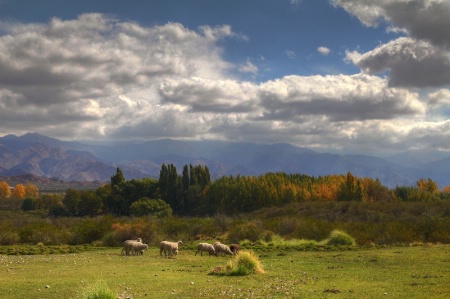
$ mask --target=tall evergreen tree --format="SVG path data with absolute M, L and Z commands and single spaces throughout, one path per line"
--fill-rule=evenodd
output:
M 117 167 L 116 174 L 112 176 L 111 177 L 111 186 L 112 188 L 117 185 L 125 181 L 124 175 L 123 174 L 119 167 Z

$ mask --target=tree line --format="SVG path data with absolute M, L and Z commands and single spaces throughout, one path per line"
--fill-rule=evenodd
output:
M 63 195 L 53 194 L 38 195 L 37 188 L 28 188 L 35 193 L 20 193 L 22 198 L 27 197 L 27 205 L 22 209 L 47 209 L 50 216 L 65 216 L 80 217 L 107 214 L 118 216 L 139 216 L 152 215 L 158 217 L 166 217 L 171 215 L 186 216 L 199 216 L 221 214 L 229 215 L 254 211 L 262 208 L 281 207 L 292 203 L 308 201 L 356 201 L 360 202 L 429 201 L 446 200 L 450 198 L 450 188 L 446 187 L 441 191 L 432 179 L 420 179 L 415 186 L 399 186 L 390 190 L 377 179 L 356 177 L 349 172 L 345 175 L 331 175 L 315 177 L 302 174 L 268 173 L 258 176 L 227 176 L 211 181 L 209 167 L 200 165 L 185 165 L 180 173 L 173 164 L 163 164 L 158 179 L 149 178 L 126 180 L 120 168 L 117 168 L 116 172 L 111 178 L 110 184 L 106 184 L 96 190 L 84 191 L 69 188 Z

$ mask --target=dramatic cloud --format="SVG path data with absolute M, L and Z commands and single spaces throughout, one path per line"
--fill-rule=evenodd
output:
M 134 101 L 145 101 L 152 105 L 157 105 L 159 100 L 156 96 L 157 85 L 165 78 L 181 78 L 195 76 L 220 79 L 232 66 L 221 58 L 221 50 L 216 44 L 217 40 L 234 35 L 229 26 L 211 28 L 201 27 L 200 33 L 192 31 L 177 23 L 173 23 L 147 28 L 131 22 L 122 22 L 101 14 L 83 14 L 76 20 L 64 21 L 55 18 L 48 24 L 26 24 L 0 23 L 0 51 L 0 105 L 4 108 L 1 112 L 4 116 L 0 122 L 6 124 L 6 118 L 12 118 L 20 122 L 24 116 L 33 115 L 24 121 L 29 124 L 28 130 L 37 129 L 44 133 L 58 123 L 69 120 L 83 122 L 90 120 L 98 122 L 96 126 L 102 129 L 111 118 L 115 124 L 127 123 L 122 108 L 123 104 L 119 97 L 124 94 Z
M 363 75 L 341 76 L 318 76 L 308 77 L 290 76 L 279 80 L 268 82 L 262 85 L 261 98 L 262 105 L 265 109 L 264 118 L 294 121 L 299 120 L 308 115 L 321 115 L 333 121 L 350 121 L 357 120 L 390 119 L 400 116 L 413 115 L 420 115 L 424 113 L 425 107 L 418 99 L 418 95 L 401 89 L 388 88 L 385 80 L 376 77 Z
M 450 84 L 450 32 L 447 28 L 450 28 L 450 2 L 439 0 L 385 0 L 381 1 L 359 0 L 331 0 L 336 5 L 341 6 L 350 13 L 356 16 L 367 26 L 378 26 L 381 21 L 386 22 L 397 32 L 404 32 L 410 36 L 399 38 L 366 53 L 359 53 L 355 51 L 347 53 L 347 59 L 359 67 L 365 72 L 373 74 L 389 71 L 390 81 L 390 86 L 415 87 L 440 87 Z
M 365 72 L 371 74 L 381 73 L 385 71 L 390 71 L 390 86 L 416 87 L 435 87 L 444 86 L 450 83 L 450 52 L 439 48 L 433 47 L 429 42 L 423 41 L 419 41 L 409 38 L 399 38 L 364 54 L 356 52 L 347 52 L 346 58 L 359 67 Z
M 238 42 L 246 41 L 246 36 L 235 34 L 229 25 L 214 27 L 203 26 L 194 30 L 177 23 L 145 27 L 137 23 L 119 20 L 102 14 L 84 14 L 73 20 L 52 19 L 48 24 L 0 23 L 0 134 L 36 132 L 63 139 L 113 139 L 117 140 L 167 138 L 241 140 L 257 142 L 286 142 L 323 150 L 337 149 L 373 151 L 399 148 L 405 144 L 431 145 L 443 148 L 449 143 L 445 107 L 449 102 L 449 90 L 444 85 L 450 83 L 448 50 L 431 39 L 399 38 L 366 53 L 348 51 L 346 59 L 362 69 L 364 73 L 352 75 L 306 76 L 291 75 L 263 82 L 240 81 L 243 72 L 254 76 L 259 74 L 259 68 L 249 59 L 239 66 L 224 59 L 223 39 L 231 38 Z M 439 90 L 428 90 L 428 95 L 415 89 L 402 88 L 412 86 L 439 86 Z M 383 9 L 379 8 L 379 16 L 373 19 L 388 18 Z M 358 10 L 354 10 L 369 24 L 371 19 Z M 318 51 L 325 56 L 330 50 L 321 46 Z M 378 74 L 390 71 L 390 77 L 382 78 Z M 439 142 L 427 138 L 427 132 L 434 138 L 440 138 Z M 348 10 L 350 1 L 338 1 L 345 4 Z
M 368 26 L 378 26 L 380 22 L 389 22 L 393 27 L 404 29 L 414 38 L 426 40 L 437 46 L 450 47 L 450 20 L 449 16 L 450 10 L 450 2 L 446 0 L 382 0 L 378 1 L 368 0 L 332 0 L 332 4 L 343 7 L 348 12 L 358 17 L 361 22 Z

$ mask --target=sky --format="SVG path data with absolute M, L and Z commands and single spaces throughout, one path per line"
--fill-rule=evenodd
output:
M 140 0 L 129 1 L 117 0 L 62 1 L 58 0 L 0 0 L 0 136 L 33 132 L 64 140 L 138 142 L 157 139 L 222 140 L 262 143 L 287 143 L 320 151 L 384 156 L 411 150 L 450 150 L 450 0 Z

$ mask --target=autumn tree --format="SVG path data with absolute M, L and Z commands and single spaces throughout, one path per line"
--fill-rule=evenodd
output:
M 365 195 L 363 187 L 361 182 L 358 178 L 353 176 L 350 172 L 348 172 L 344 183 L 342 183 L 338 196 L 338 200 L 345 201 L 362 201 L 365 199 Z
M 26 191 L 26 197 L 28 197 L 35 198 L 35 199 L 39 197 L 39 189 L 35 185 L 31 183 L 27 183 L 25 187 Z
M 3 181 L 0 181 L 0 199 L 2 199 L 9 198 L 11 195 L 11 191 L 10 187 L 7 182 Z
M 22 184 L 16 184 L 16 185 L 13 190 L 12 195 L 12 197 L 18 199 L 22 199 L 26 197 L 27 193 L 26 187 Z
M 436 195 L 440 193 L 439 188 L 436 182 L 435 182 L 429 178 L 426 180 L 423 178 L 416 182 L 417 187 L 421 190 L 427 192 L 431 192 L 429 193 Z

